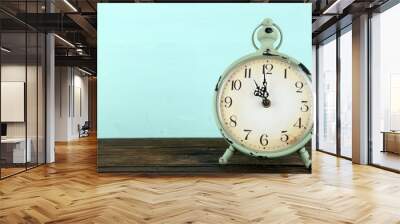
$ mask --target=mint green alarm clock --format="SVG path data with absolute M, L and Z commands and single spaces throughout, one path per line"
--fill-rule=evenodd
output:
M 275 158 L 285 156 L 297 152 L 308 169 L 311 165 L 311 160 L 305 145 L 311 140 L 313 124 L 313 96 L 310 73 L 303 64 L 288 56 L 278 52 L 283 40 L 283 34 L 279 26 L 267 17 L 255 29 L 252 35 L 252 42 L 257 51 L 241 58 L 229 66 L 221 76 L 215 89 L 215 112 L 217 123 L 222 135 L 230 145 L 224 154 L 219 160 L 220 164 L 226 164 L 236 150 L 251 156 L 266 158 Z M 254 38 L 256 34 L 260 46 L 256 45 Z M 274 44 L 279 38 L 279 43 Z

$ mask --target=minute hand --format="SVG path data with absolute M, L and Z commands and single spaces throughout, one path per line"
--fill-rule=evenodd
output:
M 267 88 L 267 83 L 265 75 L 264 76 L 263 87 L 261 88 L 263 92 L 263 96 L 266 98 L 270 97 L 269 96 L 269 94 Z

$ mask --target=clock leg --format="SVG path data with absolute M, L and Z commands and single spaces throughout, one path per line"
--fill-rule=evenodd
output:
M 299 154 L 301 158 L 304 163 L 306 168 L 309 168 L 311 166 L 311 162 L 310 157 L 308 152 L 305 148 L 304 146 L 303 149 L 302 147 L 299 151 Z
M 228 149 L 226 149 L 226 150 L 222 157 L 219 158 L 219 164 L 223 165 L 228 163 L 228 161 L 233 154 L 235 150 L 231 145 L 230 145 Z

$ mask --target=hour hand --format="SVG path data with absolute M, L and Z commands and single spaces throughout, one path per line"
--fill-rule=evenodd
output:
M 259 89 L 260 88 L 256 81 L 254 80 L 253 80 L 255 84 L 257 89 Z
M 262 105 L 266 108 L 270 107 L 271 103 L 272 102 L 268 99 L 269 95 L 268 91 L 267 90 L 267 83 L 265 79 L 262 87 L 259 86 L 255 80 L 254 80 L 256 87 L 255 92 L 254 90 L 254 95 L 262 98 Z
M 254 95 L 260 97 L 264 97 L 264 93 L 260 87 L 254 79 L 254 81 L 256 86 L 256 90 L 254 91 Z

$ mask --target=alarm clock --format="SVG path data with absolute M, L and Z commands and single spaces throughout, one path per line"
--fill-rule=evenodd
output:
M 304 65 L 293 58 L 277 51 L 283 42 L 283 34 L 279 26 L 267 17 L 253 31 L 251 40 L 256 51 L 239 59 L 228 67 L 220 77 L 215 89 L 215 115 L 218 127 L 222 135 L 230 145 L 219 160 L 219 164 L 226 164 L 236 150 L 251 156 L 263 158 L 273 158 L 282 157 L 297 152 L 307 168 L 311 166 L 310 156 L 304 146 L 311 140 L 313 124 L 313 96 L 310 73 Z M 255 34 L 259 42 L 259 47 L 255 41 Z

